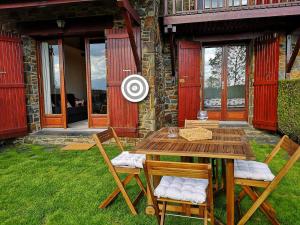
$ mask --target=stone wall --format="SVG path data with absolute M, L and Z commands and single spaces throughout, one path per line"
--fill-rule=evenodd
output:
M 165 92 L 164 100 L 165 116 L 165 123 L 168 125 L 177 126 L 178 122 L 178 118 L 177 120 L 178 114 L 178 77 L 176 76 L 172 76 L 171 55 L 170 44 L 166 42 L 168 42 L 167 36 L 164 43 L 163 53 L 164 65 L 164 72 L 165 80 L 164 78 Z
M 294 63 L 290 73 L 289 75 L 290 79 L 300 79 L 300 52 L 299 50 Z M 292 38 L 292 46 L 295 47 L 297 40 L 297 38 L 300 36 L 293 35 Z
M 31 38 L 26 36 L 22 36 L 23 45 L 24 63 L 24 75 L 25 79 L 26 97 L 27 119 L 29 131 L 33 132 L 41 129 L 40 116 L 39 95 L 38 76 L 37 69 L 36 46 L 36 41 Z
M 142 63 L 142 74 L 148 81 L 150 88 L 149 93 L 146 99 L 139 103 L 139 132 L 141 137 L 145 136 L 149 131 L 155 130 L 163 125 L 164 111 L 164 106 L 162 98 L 161 98 L 164 94 L 163 76 L 163 72 L 161 40 L 161 33 L 159 30 L 159 24 L 158 20 L 159 8 L 160 0 L 147 0 L 136 6 L 141 17 L 142 22 L 141 27 Z
M 279 36 L 279 80 L 283 80 L 286 79 L 286 35 L 284 33 L 280 33 L 278 34 Z

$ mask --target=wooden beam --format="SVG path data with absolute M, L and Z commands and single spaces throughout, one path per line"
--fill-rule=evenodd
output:
M 129 12 L 127 10 L 123 9 L 123 15 L 125 22 L 126 27 L 130 42 L 134 58 L 137 70 L 137 72 L 141 72 L 141 65 L 140 58 L 138 52 L 138 48 L 136 44 L 134 32 L 133 27 L 131 22 L 131 18 Z
M 254 39 L 260 36 L 263 36 L 271 33 L 271 31 L 269 32 L 249 32 L 243 33 L 229 34 L 217 35 L 213 35 L 201 36 L 197 38 L 195 38 L 192 40 L 203 42 L 207 42 L 205 43 L 212 42 L 231 41 L 241 41 Z
M 284 7 L 258 9 L 230 11 L 207 13 L 189 15 L 165 16 L 164 19 L 164 25 L 175 24 L 194 23 L 198 23 L 212 21 L 236 20 L 245 19 L 257 18 L 276 17 L 283 16 L 300 15 L 300 6 L 288 6 Z
M 119 7 L 125 9 L 130 15 L 137 24 L 140 25 L 141 21 L 140 23 L 140 18 L 138 14 L 131 5 L 128 0 L 117 0 L 117 3 Z
M 289 34 L 298 36 L 299 35 L 300 37 L 300 27 L 298 27 L 292 30 L 293 31 L 288 32 Z
M 60 35 L 67 36 L 74 35 L 95 34 L 104 33 L 104 29 L 112 28 L 113 24 L 113 16 L 99 16 L 95 17 L 89 17 L 64 19 L 66 23 L 65 28 L 58 28 L 55 20 L 44 21 L 24 22 L 18 23 L 17 25 L 21 33 L 29 36 L 36 37 L 56 36 Z M 101 21 L 101 23 L 98 22 Z
M 22 8 L 41 7 L 55 5 L 77 3 L 96 2 L 96 0 L 48 0 L 46 1 L 32 1 L 9 3 L 4 3 L 0 4 L 0 10 L 5 9 L 13 9 Z
M 300 47 L 300 35 L 298 38 L 294 49 L 288 63 L 287 62 L 286 72 L 289 73 L 290 73 L 294 63 L 299 51 Z

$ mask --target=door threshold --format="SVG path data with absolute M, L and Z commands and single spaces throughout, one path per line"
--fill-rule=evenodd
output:
M 108 128 L 65 128 L 67 129 L 63 128 L 44 128 L 41 130 L 46 131 L 83 131 L 81 132 L 90 131 L 96 131 L 100 132 L 105 130 Z
M 89 136 L 103 131 L 107 129 L 108 128 L 86 128 L 82 129 L 78 128 L 66 128 L 68 129 L 60 128 L 44 128 L 40 130 L 31 134 L 32 135 L 45 135 L 64 136 Z

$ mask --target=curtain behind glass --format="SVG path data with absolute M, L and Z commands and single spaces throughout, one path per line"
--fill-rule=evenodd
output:
M 52 114 L 51 93 L 51 89 L 50 72 L 49 67 L 50 69 L 49 62 L 49 49 L 48 44 L 47 42 L 43 42 L 41 46 L 42 70 L 43 81 L 44 95 L 44 106 L 45 114 Z

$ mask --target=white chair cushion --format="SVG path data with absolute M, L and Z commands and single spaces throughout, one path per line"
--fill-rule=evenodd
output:
M 134 154 L 130 153 L 127 151 L 123 151 L 121 154 L 111 160 L 112 164 L 115 166 L 123 167 L 138 168 L 143 168 L 143 163 L 144 163 L 146 159 L 146 155 L 142 154 Z
M 237 178 L 251 179 L 255 180 L 272 181 L 275 177 L 269 168 L 267 164 L 260 162 L 255 161 L 239 160 L 235 160 L 234 163 L 234 176 Z
M 206 189 L 208 185 L 208 180 L 206 179 L 200 179 L 188 178 L 169 176 L 163 176 L 159 184 L 154 191 L 154 195 L 159 198 L 167 198 L 175 200 L 188 201 L 189 201 L 195 204 L 200 204 L 206 201 Z

